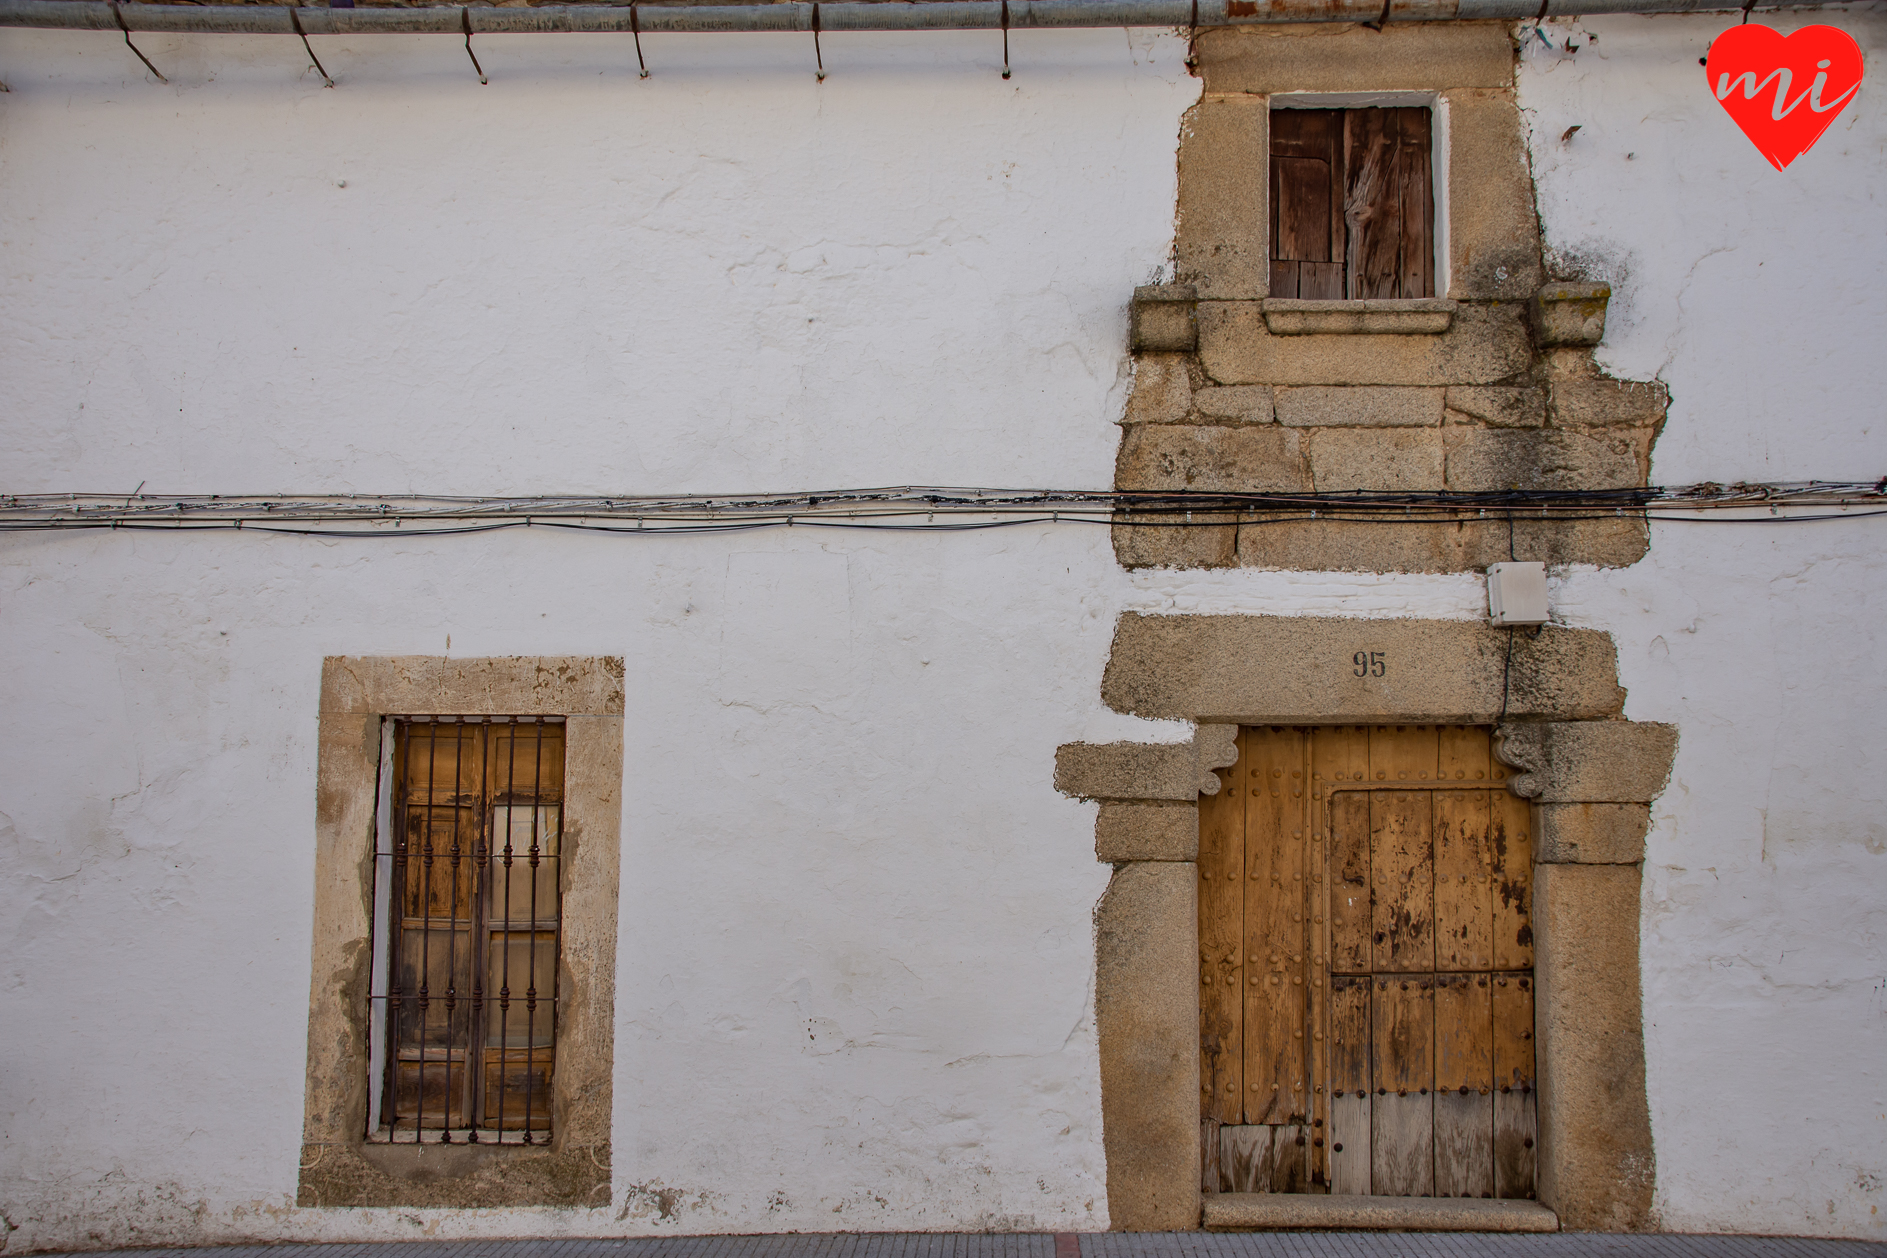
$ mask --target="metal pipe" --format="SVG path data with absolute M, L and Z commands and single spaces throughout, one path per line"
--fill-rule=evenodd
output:
M 0 0 L 0 26 L 117 31 L 135 32 L 296 34 L 638 32 L 645 33 L 812 32 L 815 8 L 820 31 L 993 30 L 1004 28 L 1004 0 L 840 0 L 834 3 L 706 4 L 549 4 L 533 6 L 450 5 L 335 8 L 222 3 L 197 4 L 111 3 L 107 0 Z M 1516 20 L 1616 13 L 1663 14 L 1740 11 L 1723 0 L 1545 0 L 1389 0 L 1386 11 L 1382 0 L 1197 0 L 1133 0 L 1007 0 L 1008 29 L 1225 26 L 1313 22 L 1419 22 L 1465 20 Z M 1755 9 L 1820 8 L 1818 3 L 1758 3 Z

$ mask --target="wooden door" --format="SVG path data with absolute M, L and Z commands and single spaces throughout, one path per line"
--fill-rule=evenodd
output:
M 1526 802 L 1511 795 L 1485 726 L 1245 727 L 1218 796 L 1201 799 L 1200 892 L 1202 1141 L 1206 1191 L 1324 1192 L 1411 1196 L 1531 1197 L 1535 1136 L 1529 817 Z

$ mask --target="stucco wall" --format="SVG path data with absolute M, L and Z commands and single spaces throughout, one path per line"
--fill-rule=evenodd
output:
M 18 732 L 1 761 L 0 1200 L 13 1248 L 186 1238 L 1106 1226 L 1091 987 L 1094 811 L 1051 790 L 1057 744 L 1191 735 L 1107 713 L 1098 686 L 1115 619 L 1123 610 L 1477 617 L 1485 607 L 1478 577 L 1121 572 L 1102 529 L 1070 526 L 985 533 L 766 533 L 665 540 L 527 534 L 380 542 L 113 535 L 0 538 L 0 709 Z M 478 87 L 456 39 L 319 40 L 340 89 L 324 91 L 293 40 L 139 37 L 174 86 L 154 85 L 112 36 L 3 31 L 0 48 L 0 360 L 7 490 L 547 492 L 772 489 L 892 483 L 1106 485 L 1118 436 L 1128 294 L 1167 260 L 1179 116 L 1197 95 L 1173 37 L 1016 33 L 1016 79 L 998 79 L 996 35 L 828 36 L 826 84 L 814 84 L 807 38 L 646 39 L 655 78 L 637 83 L 627 37 L 481 38 L 492 86 Z M 612 1206 L 595 1212 L 295 1210 L 308 981 L 316 691 L 324 654 L 617 654 L 628 660 Z M 1616 635 L 1630 718 L 1680 726 L 1677 772 L 1654 814 L 1645 908 L 1646 1026 L 1665 1226 L 1883 1235 L 1887 841 L 1881 829 L 1879 525 L 1657 525 L 1650 558 L 1630 570 L 1561 574 L 1560 615 Z M 1883 116 L 1866 93 L 1788 174 L 1772 172 L 1702 91 L 1696 57 L 1725 18 L 1594 22 L 1605 58 L 1528 55 L 1521 68 L 1547 239 L 1618 285 L 1604 361 L 1674 392 L 1654 480 L 1865 476 L 1887 471 L 1878 407 Z M 1878 16 L 1845 21 L 1879 66 Z
M 1887 742 L 1880 734 L 1886 536 L 1879 520 L 1785 525 L 1658 524 L 1648 559 L 1625 571 L 1571 573 L 1555 594 L 1566 620 L 1613 631 L 1632 719 L 1675 723 L 1681 731 L 1673 782 L 1654 809 L 1646 868 L 1642 950 L 1648 1080 L 1663 1227 L 1887 1236 Z M 1887 245 L 1878 229 L 1887 195 L 1887 115 L 1878 84 L 1887 68 L 1887 27 L 1878 8 L 1762 17 L 1781 31 L 1820 21 L 1846 28 L 1865 50 L 1869 82 L 1813 150 L 1778 174 L 1710 97 L 1697 59 L 1735 18 L 1612 18 L 1546 27 L 1555 52 L 1533 37 L 1519 69 L 1548 248 L 1615 288 L 1601 361 L 1622 377 L 1664 380 L 1673 395 L 1667 425 L 1654 453 L 1653 482 L 1875 478 L 1887 472 L 1886 365 L 1878 332 L 1887 322 Z
M 802 530 L 657 541 L 534 533 L 402 543 L 165 536 L 4 539 L 5 657 L 0 704 L 16 732 L 0 762 L 6 979 L 0 983 L 0 1204 L 22 1246 L 211 1236 L 1106 1226 L 1091 990 L 1091 913 L 1109 872 L 1092 858 L 1092 808 L 1052 791 L 1053 748 L 1071 739 L 1150 735 L 1100 707 L 1098 681 L 1125 585 L 1100 527 L 973 534 L 868 535 Z M 810 38 L 645 38 L 655 77 L 638 83 L 627 36 L 479 40 L 491 86 L 479 87 L 457 39 L 317 40 L 341 87 L 322 90 L 294 40 L 139 38 L 174 86 L 157 86 L 110 36 L 0 32 L 0 326 L 8 488 L 415 489 L 458 493 L 773 489 L 897 483 L 1104 485 L 1111 464 L 1129 296 L 1170 250 L 1177 118 L 1196 94 L 1175 38 L 1110 32 L 1012 37 L 1016 78 L 1000 79 L 1000 36 L 827 36 L 827 82 L 814 82 Z M 328 654 L 540 654 L 623 655 L 628 697 L 612 1207 L 571 1214 L 294 1211 L 308 985 L 319 660 Z

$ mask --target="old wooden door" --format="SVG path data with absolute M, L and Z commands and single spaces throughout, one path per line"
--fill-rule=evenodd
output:
M 1535 1135 L 1530 844 L 1528 806 L 1505 788 L 1508 770 L 1493 757 L 1488 727 L 1380 726 L 1244 727 L 1236 764 L 1219 772 L 1223 789 L 1200 803 L 1200 895 L 1202 1135 L 1206 1190 L 1531 1198 Z

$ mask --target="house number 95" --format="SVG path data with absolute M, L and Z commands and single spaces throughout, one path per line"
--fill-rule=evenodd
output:
M 1383 677 L 1386 672 L 1385 652 L 1375 651 L 1357 651 L 1352 658 L 1354 675 L 1358 677 Z

